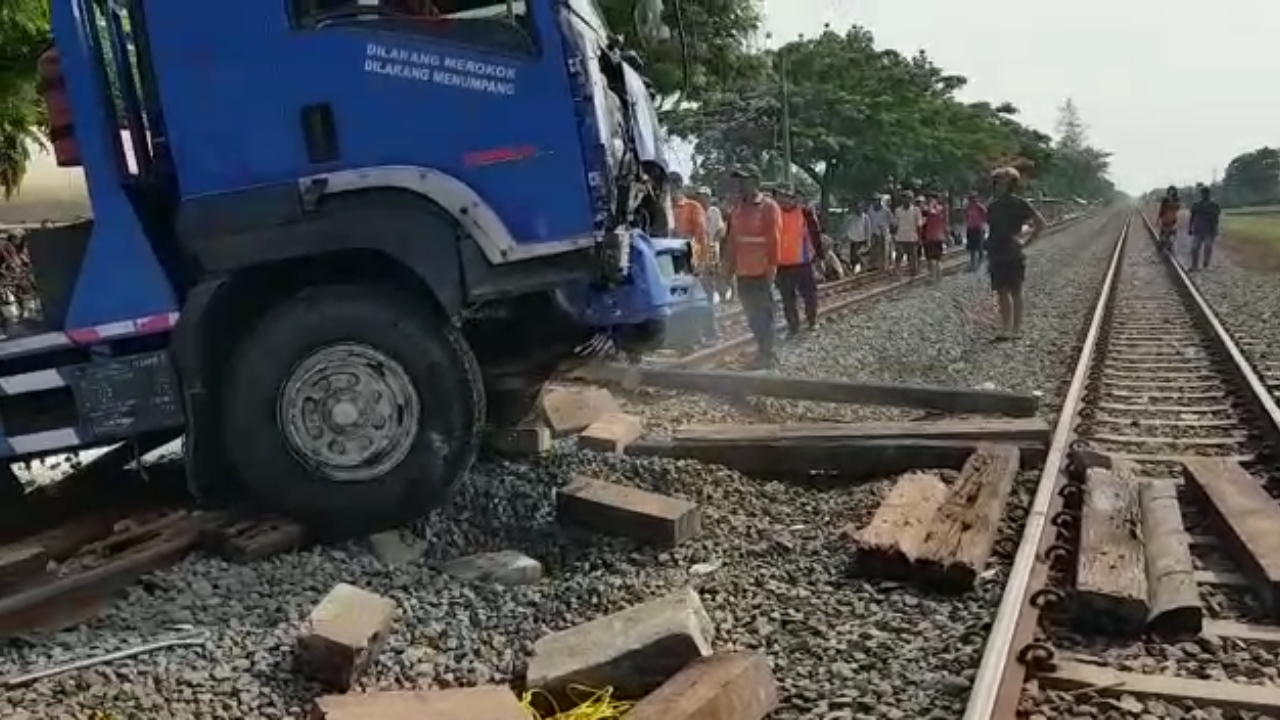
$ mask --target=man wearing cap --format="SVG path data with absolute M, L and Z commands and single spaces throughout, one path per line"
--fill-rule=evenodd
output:
M 752 363 L 753 368 L 762 369 L 776 365 L 775 344 L 773 285 L 778 266 L 778 256 L 781 231 L 781 212 L 777 204 L 761 192 L 758 172 L 752 165 L 733 169 L 731 175 L 735 181 L 738 200 L 730 213 L 722 255 L 722 264 L 727 275 L 736 278 L 737 293 L 750 329 L 757 343 L 757 354 Z

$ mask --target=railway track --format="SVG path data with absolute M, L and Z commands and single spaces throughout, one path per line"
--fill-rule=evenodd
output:
M 1267 485 L 1275 476 L 1280 417 L 1273 395 L 1183 270 L 1155 250 L 1150 226 L 1136 213 L 1121 233 L 1059 420 L 1014 564 L 967 706 L 965 720 L 1077 717 L 1189 718 L 1280 717 L 1280 507 Z
M 59 488 L 31 501 L 35 507 L 0 507 L 0 543 L 29 541 L 44 548 L 44 555 L 4 556 L 5 547 L 0 544 L 0 582 L 7 572 L 23 574 L 30 580 L 0 584 L 0 636 L 32 626 L 57 626 L 91 613 L 106 594 L 146 573 L 172 563 L 197 544 L 226 557 L 250 557 L 297 545 L 301 529 L 271 518 L 236 518 L 192 512 L 189 503 L 181 494 L 180 467 L 170 462 L 147 473 L 121 469 L 152 451 L 151 457 L 179 452 L 154 449 L 169 439 L 159 438 L 146 447 L 120 446 L 82 460 L 54 464 L 62 467 L 31 467 L 27 474 L 41 477 L 45 485 Z M 925 282 L 926 276 L 905 277 L 883 272 L 864 274 L 822 286 L 823 316 L 829 316 L 911 284 Z M 739 309 L 731 308 L 719 315 L 726 342 L 667 362 L 687 367 L 722 363 L 751 345 Z M 967 253 L 955 250 L 944 259 L 944 272 L 954 272 L 968 265 Z M 1062 231 L 1088 216 L 1080 216 L 1054 226 L 1050 232 Z M 60 569 L 48 575 L 38 570 L 51 562 Z M 47 618 L 42 608 L 59 610 Z M 109 476 L 119 476 L 119 483 L 106 481 Z
M 901 273 L 884 270 L 863 273 L 840 280 L 819 285 L 819 318 L 828 318 L 908 286 L 927 282 L 927 275 L 923 268 L 917 276 L 905 275 L 905 264 Z M 713 345 L 688 352 L 665 350 L 654 354 L 651 363 L 665 367 L 690 369 L 714 367 L 734 360 L 753 346 L 753 340 L 747 329 L 741 307 L 735 303 L 729 307 L 717 310 L 717 319 L 722 341 Z M 968 253 L 962 248 L 948 248 L 943 257 L 941 270 L 944 275 L 960 272 L 968 266 Z M 1082 214 L 1051 225 L 1045 234 L 1054 234 L 1070 229 L 1093 214 Z

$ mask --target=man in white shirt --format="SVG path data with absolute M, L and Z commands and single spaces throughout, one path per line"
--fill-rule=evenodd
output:
M 895 221 L 897 228 L 895 243 L 897 254 L 894 264 L 894 270 L 897 271 L 903 258 L 907 259 L 908 271 L 911 276 L 915 276 L 919 270 L 920 233 L 923 222 L 923 214 L 920 207 L 914 200 L 910 193 L 904 193 L 901 198 L 899 206 L 895 211 Z
M 721 211 L 714 202 L 710 189 L 705 186 L 700 186 L 694 189 L 693 197 L 705 210 L 706 223 L 707 243 L 710 254 L 715 260 L 718 267 L 722 240 L 726 229 L 724 219 Z M 713 304 L 727 300 L 728 293 L 719 275 L 714 273 L 703 282 L 707 292 Z
M 851 271 L 856 272 L 858 267 L 862 262 L 861 257 L 864 253 L 870 237 L 870 219 L 864 203 L 859 203 L 850 214 L 841 233 L 839 253 L 843 258 L 847 258 L 848 266 Z
M 892 250 L 889 245 L 894 221 L 894 215 L 887 203 L 887 196 L 873 198 L 872 207 L 868 213 L 870 234 L 869 250 L 865 269 L 873 271 L 883 269 L 889 266 L 892 255 Z

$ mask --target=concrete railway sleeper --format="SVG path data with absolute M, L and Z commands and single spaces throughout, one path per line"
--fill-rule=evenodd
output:
M 1273 528 L 1280 526 L 1280 506 L 1265 488 L 1275 477 L 1280 418 L 1273 396 L 1181 267 L 1156 249 L 1152 227 L 1137 213 L 1120 235 L 1054 436 L 1017 555 L 966 711 L 966 720 L 1071 717 L 1140 717 L 1251 718 L 1280 716 L 1280 688 L 1275 649 L 1280 646 L 1280 547 Z

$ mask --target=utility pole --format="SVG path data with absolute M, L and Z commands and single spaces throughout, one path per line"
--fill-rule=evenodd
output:
M 781 96 L 782 106 L 782 124 L 784 159 L 784 182 L 789 185 L 792 183 L 792 151 L 791 128 L 787 57 L 785 51 L 780 51 Z

